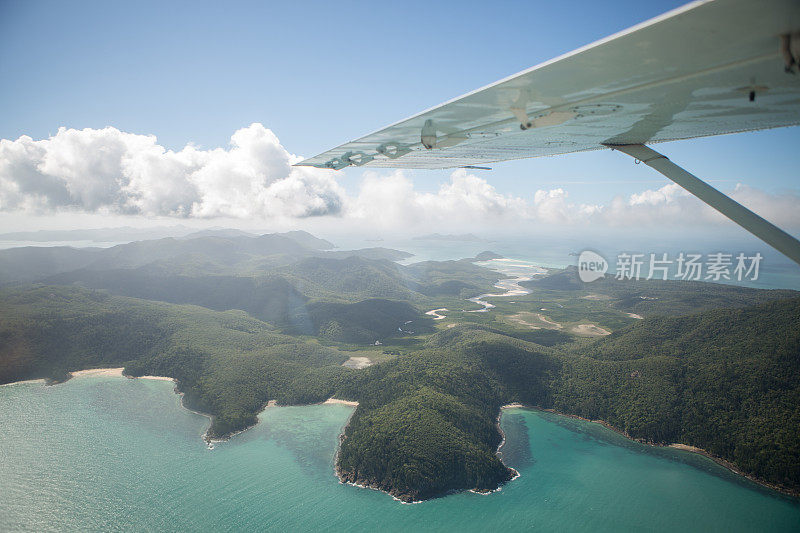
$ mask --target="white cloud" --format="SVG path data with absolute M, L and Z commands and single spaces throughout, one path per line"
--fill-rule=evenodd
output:
M 349 204 L 346 216 L 366 221 L 385 228 L 401 225 L 423 225 L 435 223 L 457 224 L 492 223 L 529 218 L 529 207 L 524 199 L 500 193 L 483 179 L 467 173 L 463 168 L 452 173 L 448 182 L 442 184 L 436 193 L 416 192 L 413 183 L 402 171 L 395 171 L 387 175 L 371 172 L 365 173 L 359 192 Z
M 617 196 L 609 204 L 598 210 L 594 219 L 598 222 L 611 226 L 646 227 L 676 226 L 695 227 L 708 225 L 733 224 L 725 217 L 693 196 L 676 184 L 668 184 L 656 190 L 647 190 L 633 194 L 626 198 Z M 726 191 L 732 198 L 780 227 L 795 229 L 800 227 L 800 194 L 796 191 L 786 191 L 781 194 L 771 194 L 755 188 L 737 184 L 733 191 Z
M 273 132 L 257 122 L 232 134 L 229 147 L 204 150 L 188 145 L 179 151 L 166 150 L 154 136 L 126 133 L 113 128 L 76 130 L 61 128 L 55 136 L 37 141 L 25 135 L 16 140 L 0 140 L 0 212 L 49 213 L 66 211 L 112 215 L 121 214 L 174 217 L 285 220 L 329 215 L 363 229 L 426 227 L 479 228 L 491 225 L 525 223 L 534 226 L 587 226 L 640 228 L 729 224 L 723 217 L 674 184 L 610 199 L 604 204 L 579 204 L 571 201 L 565 189 L 538 190 L 529 198 L 500 193 L 485 179 L 458 168 L 435 192 L 419 192 L 404 172 L 364 172 L 360 188 L 349 197 L 335 179 L 336 172 L 306 167 L 291 167 L 300 159 L 287 151 Z M 739 184 L 730 195 L 783 228 L 800 228 L 800 195 L 795 191 L 777 195 Z
M 233 133 L 229 149 L 202 150 L 189 145 L 177 152 L 164 149 L 155 137 L 122 132 L 114 128 L 76 130 L 61 128 L 55 136 L 37 141 L 25 135 L 14 141 L 0 139 L 0 210 L 49 211 L 65 208 L 90 212 L 203 217 L 302 217 L 337 213 L 341 210 L 344 192 L 330 173 L 316 169 L 290 167 L 297 158 L 286 151 L 275 135 L 261 124 L 254 124 Z
M 575 204 L 568 201 L 569 193 L 561 188 L 548 190 L 537 190 L 534 195 L 533 204 L 533 210 L 534 218 L 543 223 L 560 225 L 569 224 L 584 223 L 590 220 L 598 213 L 602 211 L 602 205 Z
M 781 194 L 770 194 L 761 190 L 738 183 L 735 188 L 730 194 L 732 198 L 781 227 L 800 228 L 800 194 L 796 191 L 785 191 Z M 713 213 L 718 217 L 718 213 Z

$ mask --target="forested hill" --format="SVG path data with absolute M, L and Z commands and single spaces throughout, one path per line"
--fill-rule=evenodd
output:
M 609 423 L 633 437 L 648 442 L 666 444 L 677 442 L 700 447 L 730 462 L 744 472 L 797 494 L 800 486 L 800 298 L 740 309 L 719 310 L 686 317 L 647 319 L 593 345 L 554 350 L 475 327 L 455 327 L 432 336 L 424 350 L 372 368 L 357 376 L 342 392 L 362 402 L 346 431 L 338 462 L 345 479 L 382 488 L 406 499 L 423 498 L 460 487 L 484 489 L 507 478 L 509 474 L 498 467 L 490 453 L 500 440 L 496 432 L 489 430 L 501 404 L 519 402 Z M 764 341 L 753 342 L 754 333 Z
M 800 297 L 743 308 L 716 310 L 690 316 L 647 319 L 597 342 L 585 352 L 577 351 L 568 359 L 554 384 L 552 408 L 591 419 L 601 419 L 637 438 L 658 443 L 681 443 L 699 447 L 734 464 L 742 471 L 800 494 Z
M 218 232 L 202 232 L 179 239 L 169 238 L 137 241 L 106 248 L 36 247 L 23 247 L 0 250 L 0 283 L 40 281 L 44 278 L 81 269 L 93 271 L 142 268 L 154 273 L 180 275 L 260 275 L 307 257 L 323 257 L 340 258 L 359 255 L 372 260 L 386 259 L 392 261 L 411 256 L 404 252 L 382 248 L 342 251 L 328 251 L 332 244 L 304 232 L 291 232 L 280 234 L 246 235 Z
M 423 305 L 431 298 L 464 298 L 488 291 L 499 278 L 498 273 L 474 264 L 469 260 L 418 263 L 412 266 L 399 265 L 396 261 L 409 257 L 409 253 L 385 248 L 372 248 L 353 250 L 329 250 L 331 243 L 304 232 L 293 232 L 255 236 L 227 231 L 203 231 L 179 239 L 169 238 L 133 242 L 108 248 L 29 247 L 0 250 L 0 286 L 32 282 L 50 285 L 77 285 L 109 291 L 119 295 L 177 303 L 190 303 L 216 310 L 241 309 L 260 319 L 279 325 L 290 324 L 308 300 L 356 303 L 363 300 L 382 299 L 402 300 Z
M 0 384 L 34 377 L 58 381 L 69 378 L 69 372 L 88 368 L 124 366 L 129 375 L 161 375 L 177 378 L 187 406 L 214 415 L 209 436 L 224 436 L 254 424 L 257 414 L 268 400 L 275 399 L 284 405 L 322 402 L 333 394 L 334 378 L 348 371 L 340 365 L 349 357 L 339 351 L 278 333 L 275 328 L 240 311 L 216 312 L 196 306 L 182 306 L 115 296 L 85 289 L 41 286 L 30 288 L 0 289 Z
M 177 378 L 188 406 L 213 415 L 209 436 L 225 436 L 252 425 L 267 400 L 288 404 L 318 403 L 332 396 L 361 402 L 346 430 L 337 466 L 344 479 L 379 487 L 409 502 L 463 489 L 491 490 L 514 475 L 495 455 L 501 438 L 495 423 L 501 405 L 515 401 L 607 422 L 638 439 L 658 443 L 678 442 L 700 447 L 729 461 L 747 473 L 792 491 L 800 491 L 800 299 L 795 291 L 765 291 L 705 283 L 600 281 L 582 285 L 570 269 L 528 282 L 531 294 L 492 299 L 496 306 L 479 314 L 465 298 L 490 291 L 499 274 L 474 264 L 473 259 L 397 264 L 399 251 L 380 249 L 332 252 L 310 235 L 245 235 L 218 232 L 180 239 L 163 239 L 105 249 L 27 249 L 0 251 L 0 314 L 0 383 L 31 378 L 67 379 L 70 370 L 123 365 L 129 375 L 155 374 Z M 374 365 L 359 371 L 341 366 L 352 355 L 371 358 Z M 430 308 L 448 315 L 435 321 L 423 313 Z M 46 285 L 21 285 L 28 277 Z

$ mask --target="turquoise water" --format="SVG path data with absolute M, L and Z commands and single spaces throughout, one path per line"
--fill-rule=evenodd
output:
M 501 422 L 508 438 L 503 459 L 523 474 L 494 495 L 464 493 L 406 506 L 379 492 L 339 484 L 332 469 L 337 437 L 353 408 L 339 405 L 269 408 L 260 417 L 259 425 L 210 451 L 200 439 L 208 419 L 181 409 L 171 383 L 106 377 L 82 377 L 51 388 L 29 383 L 0 387 L 0 530 L 220 530 L 243 529 L 317 530 L 438 530 L 478 531 L 486 529 L 584 531 L 660 530 L 665 531 L 797 531 L 800 527 L 800 505 L 743 481 L 702 457 L 684 452 L 639 446 L 597 425 L 522 408 L 506 411 Z

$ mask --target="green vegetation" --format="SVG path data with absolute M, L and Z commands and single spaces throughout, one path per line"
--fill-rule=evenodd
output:
M 372 344 L 377 341 L 382 342 L 401 335 L 405 332 L 411 334 L 422 334 L 434 332 L 432 319 L 423 315 L 408 303 L 381 299 L 373 299 L 351 304 L 328 302 L 317 302 L 301 309 L 293 322 L 301 326 L 310 324 L 311 331 L 298 331 L 302 333 L 310 333 L 326 340 L 357 344 Z
M 138 298 L 157 300 L 172 303 L 197 305 L 220 311 L 235 309 L 243 310 L 252 316 L 274 324 L 282 324 L 309 300 L 285 279 L 277 276 L 247 277 L 224 275 L 207 275 L 189 276 L 155 273 L 140 269 L 81 270 L 59 274 L 44 279 L 48 284 L 67 285 L 73 283 L 86 287 L 106 290 L 114 294 Z
M 525 283 L 532 293 L 490 300 L 497 306 L 487 313 L 468 313 L 477 306 L 463 299 L 488 291 L 500 275 L 466 260 L 418 263 L 407 267 L 391 262 L 404 253 L 378 248 L 352 252 L 323 251 L 329 244 L 305 233 L 261 236 L 215 233 L 184 239 L 148 241 L 106 249 L 20 249 L 0 252 L 4 283 L 43 280 L 47 285 L 8 285 L 0 290 L 0 383 L 43 377 L 55 382 L 68 379 L 70 370 L 123 365 L 128 376 L 163 375 L 176 378 L 186 406 L 212 415 L 209 437 L 224 437 L 255 424 L 258 413 L 270 399 L 282 404 L 315 404 L 333 396 L 359 402 L 342 441 L 337 467 L 343 479 L 378 487 L 408 502 L 464 489 L 491 490 L 514 475 L 495 455 L 501 439 L 496 423 L 501 404 L 517 402 L 607 422 L 634 438 L 653 443 L 678 442 L 703 448 L 749 474 L 797 494 L 800 490 L 800 299 L 795 291 L 769 291 L 691 282 L 624 282 L 609 278 L 585 285 L 568 269 Z M 342 367 L 350 355 L 367 356 L 376 364 L 361 371 Z M 607 329 L 611 335 L 590 337 L 575 328 L 589 324 Z M 434 321 L 421 311 L 446 307 L 445 319 Z
M 691 316 L 649 319 L 614 334 L 590 347 L 587 357 L 571 358 L 556 383 L 552 408 L 592 419 L 602 419 L 635 438 L 657 443 L 678 442 L 698 447 L 729 461 L 745 472 L 795 491 L 800 491 L 800 324 L 800 299 L 795 298 L 739 309 L 722 309 Z
M 366 369 L 343 384 L 339 394 L 359 400 L 360 404 L 346 429 L 338 457 L 338 467 L 343 479 L 382 489 L 405 501 L 414 501 L 444 494 L 450 490 L 465 489 L 492 490 L 514 474 L 502 464 L 495 453 L 501 439 L 494 422 L 501 402 L 498 384 L 486 376 L 479 366 L 465 361 L 458 354 L 445 350 L 425 350 Z
M 277 333 L 276 329 L 237 310 L 221 313 L 194 306 L 181 306 L 114 296 L 85 289 L 41 286 L 27 289 L 7 289 L 0 291 L 0 383 L 43 377 L 56 382 L 68 379 L 70 371 L 98 367 L 123 366 L 129 375 L 163 375 L 177 378 L 187 406 L 213 415 L 209 437 L 224 436 L 254 424 L 257 414 L 269 399 L 285 404 L 321 402 L 330 397 L 336 377 L 348 371 L 340 366 L 349 356 L 336 350 Z

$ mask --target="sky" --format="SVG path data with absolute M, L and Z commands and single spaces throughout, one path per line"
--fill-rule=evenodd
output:
M 492 172 L 323 170 L 290 167 L 295 162 L 684 4 L 678 1 L 360 2 L 64 2 L 0 0 L 0 230 L 181 222 L 215 225 L 365 229 L 373 233 L 400 228 L 441 228 L 450 231 L 523 226 L 581 228 L 588 225 L 610 231 L 637 229 L 664 234 L 710 229 L 735 237 L 743 232 L 660 176 L 617 152 L 601 151 L 494 164 Z M 796 235 L 800 230 L 797 148 L 800 130 L 796 127 L 663 144 L 659 148 L 675 161 Z

